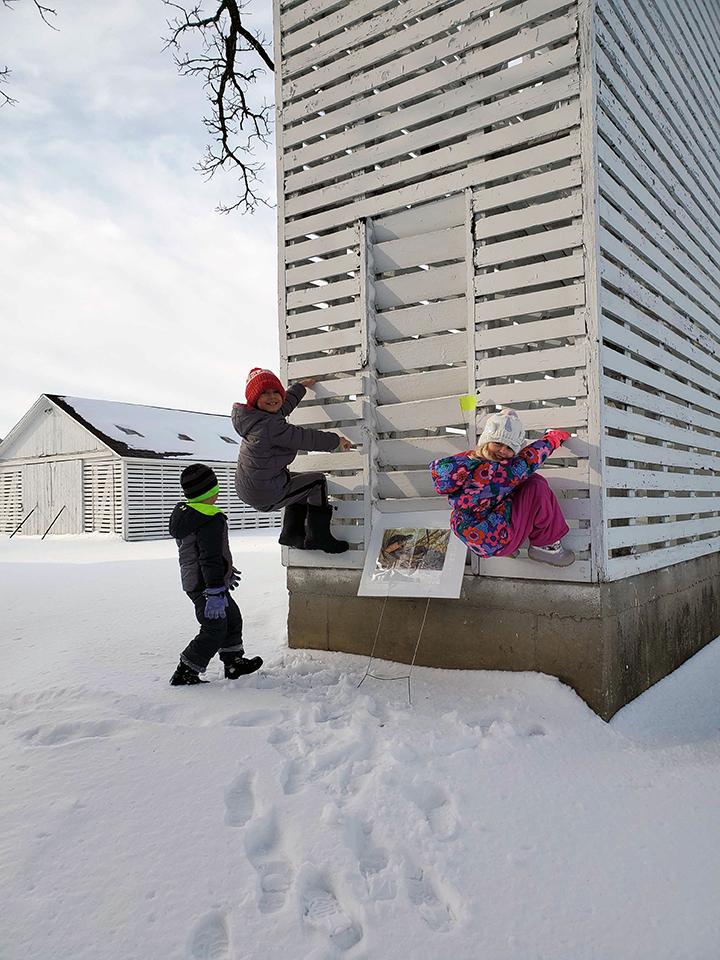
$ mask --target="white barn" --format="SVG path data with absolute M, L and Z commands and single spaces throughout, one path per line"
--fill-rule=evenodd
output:
M 232 478 L 240 441 L 233 429 L 230 417 L 134 404 L 43 394 L 0 444 L 0 534 L 11 534 L 20 526 L 18 535 L 66 534 L 88 532 L 119 533 L 125 540 L 148 540 L 168 537 L 167 522 L 173 507 L 182 497 L 179 475 L 192 462 L 202 462 L 212 467 L 218 477 L 220 489 L 218 504 L 226 513 L 231 530 L 279 526 L 280 513 L 260 514 L 237 499 Z

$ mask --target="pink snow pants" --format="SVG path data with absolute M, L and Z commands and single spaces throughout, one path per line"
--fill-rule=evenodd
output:
M 510 540 L 493 556 L 505 556 L 517 550 L 529 538 L 530 543 L 537 546 L 547 546 L 559 540 L 568 533 L 569 529 L 563 517 L 557 499 L 549 487 L 544 477 L 535 472 L 525 481 L 521 483 L 511 497 Z

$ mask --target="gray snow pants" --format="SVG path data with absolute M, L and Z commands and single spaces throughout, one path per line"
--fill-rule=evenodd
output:
M 280 499 L 271 505 L 263 507 L 262 510 L 267 512 L 274 511 L 295 503 L 307 503 L 316 506 L 328 506 L 326 476 L 320 472 L 312 472 L 296 474 L 287 471 L 288 482 L 284 488 Z

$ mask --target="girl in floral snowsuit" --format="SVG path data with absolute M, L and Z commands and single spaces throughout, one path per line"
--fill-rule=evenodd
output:
M 524 446 L 525 436 L 523 427 L 516 412 L 508 409 L 489 418 L 474 451 L 434 461 L 430 466 L 436 491 L 447 496 L 452 508 L 451 529 L 473 552 L 482 557 L 517 556 L 519 547 L 529 538 L 528 557 L 557 566 L 567 566 L 574 562 L 576 554 L 562 545 L 561 538 L 569 531 L 557 501 L 544 478 L 535 472 L 548 456 L 571 436 L 566 431 L 550 430 L 539 440 Z

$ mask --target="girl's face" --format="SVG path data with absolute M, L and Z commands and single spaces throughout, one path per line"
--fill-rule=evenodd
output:
M 487 445 L 488 456 L 495 462 L 499 462 L 513 458 L 515 454 L 513 450 L 504 444 L 493 442 L 489 442 Z
M 277 412 L 283 403 L 283 399 L 281 394 L 274 390 L 266 390 L 257 398 L 256 405 L 258 409 L 264 412 L 273 413 Z

